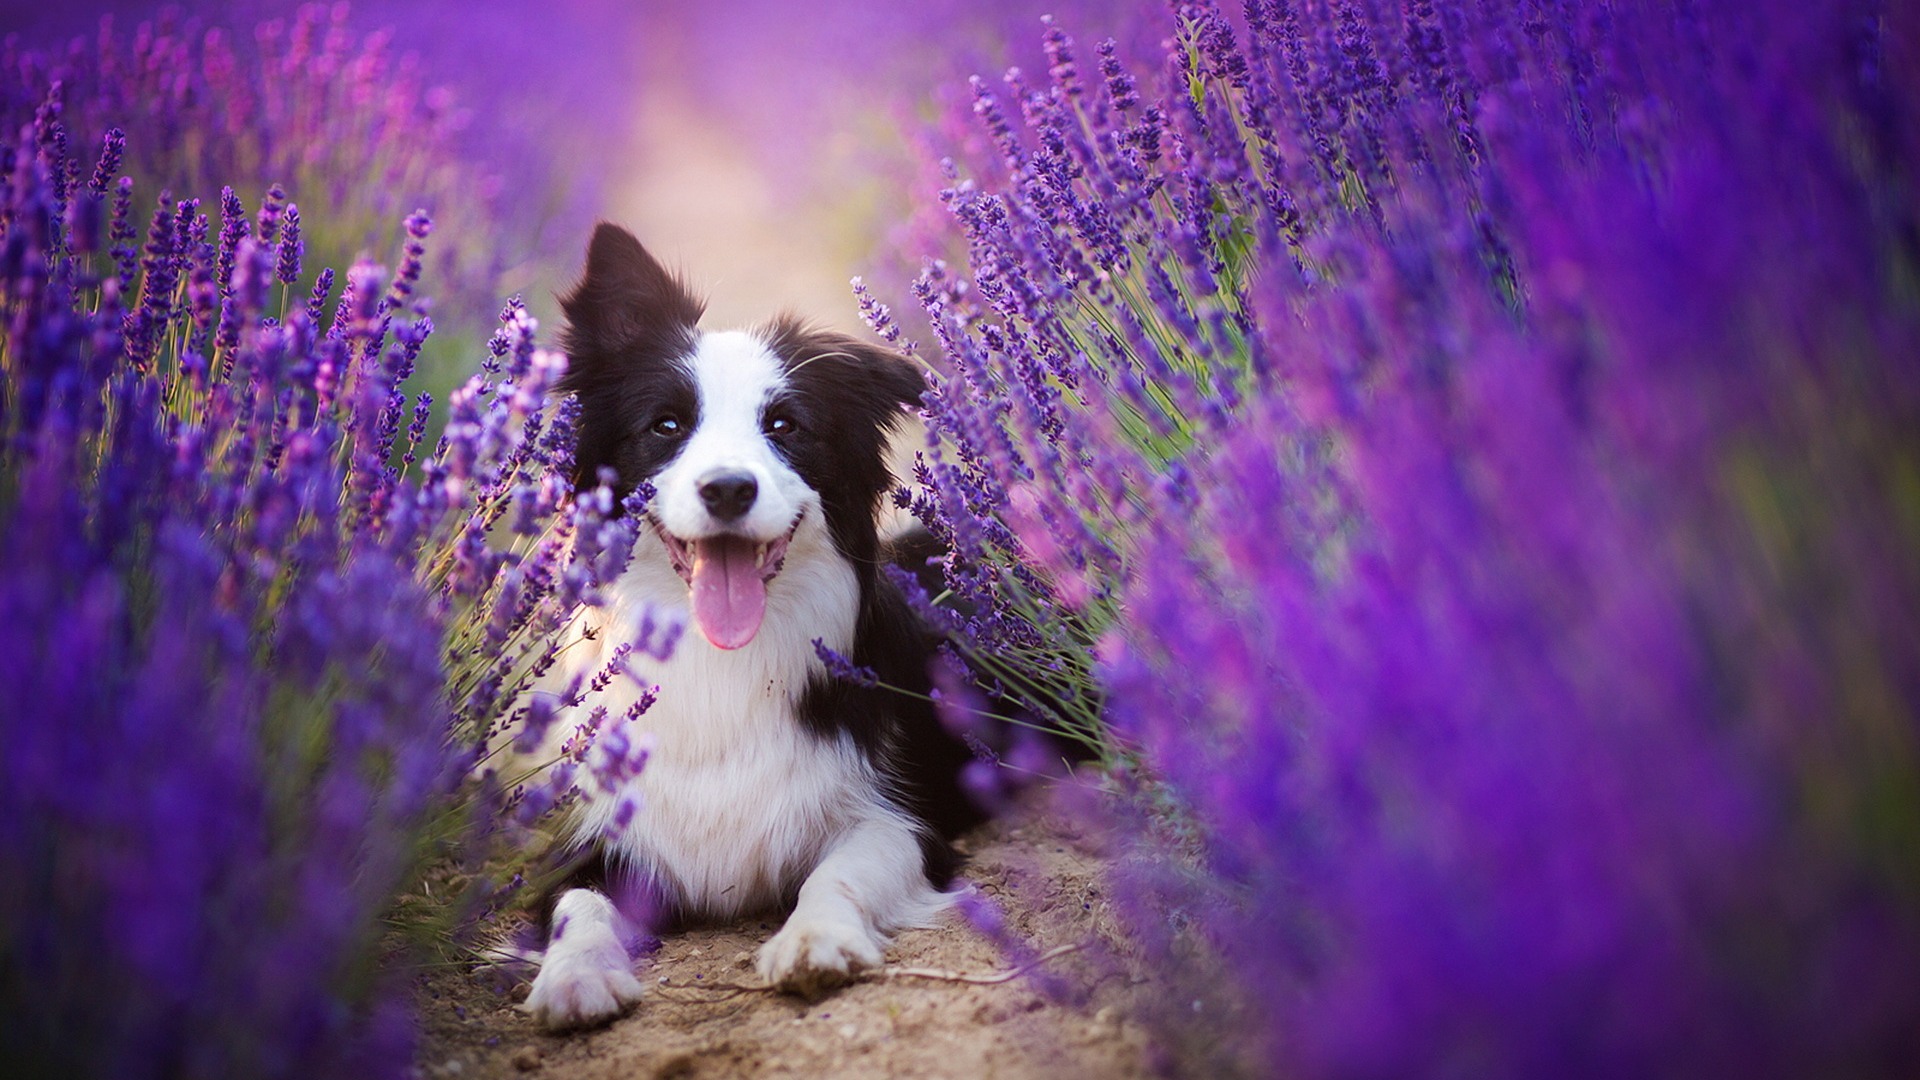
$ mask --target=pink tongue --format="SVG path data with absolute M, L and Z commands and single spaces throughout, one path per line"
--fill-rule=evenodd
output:
M 765 615 L 766 591 L 760 568 L 755 564 L 755 543 L 738 537 L 719 537 L 694 541 L 691 582 L 692 612 L 703 634 L 716 647 L 729 650 L 743 647 L 755 637 Z

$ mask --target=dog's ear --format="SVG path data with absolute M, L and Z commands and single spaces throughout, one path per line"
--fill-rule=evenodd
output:
M 928 385 L 919 367 L 907 357 L 887 347 L 837 332 L 818 330 L 791 316 L 782 316 L 769 327 L 765 339 L 788 367 L 789 377 L 798 382 L 815 381 L 823 391 L 849 405 L 861 406 L 877 424 L 890 427 L 903 409 L 917 407 Z
M 590 363 L 653 342 L 676 342 L 690 339 L 705 307 L 676 275 L 666 269 L 624 228 L 604 222 L 597 226 L 589 245 L 584 276 L 572 292 L 559 299 L 569 323 L 564 339 L 565 349 L 576 363 Z
M 862 356 L 861 362 L 878 386 L 903 407 L 910 409 L 918 407 L 928 387 L 926 379 L 918 364 L 899 352 L 884 347 L 863 342 L 856 342 L 857 354 Z
M 585 273 L 577 286 L 559 301 L 569 322 L 560 340 L 570 362 L 556 389 L 577 395 L 581 405 L 575 456 L 575 482 L 582 489 L 595 485 L 601 467 L 612 466 L 628 419 L 621 402 L 631 380 L 693 349 L 703 305 L 625 229 L 604 222 L 597 227 L 588 248 Z
M 844 335 L 822 335 L 818 342 L 820 348 L 842 354 L 832 358 L 850 366 L 850 387 L 866 395 L 878 395 L 885 412 L 892 413 L 901 408 L 911 409 L 919 405 L 928 385 L 919 367 L 904 355 L 886 347 Z

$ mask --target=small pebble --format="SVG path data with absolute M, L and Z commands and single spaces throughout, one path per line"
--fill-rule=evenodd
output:
M 524 1002 L 530 994 L 531 987 L 529 983 L 523 981 L 517 983 L 509 990 L 509 998 L 516 1003 Z
M 525 1072 L 539 1069 L 542 1063 L 542 1052 L 537 1046 L 525 1045 L 516 1050 L 510 1059 L 511 1064 L 518 1070 Z

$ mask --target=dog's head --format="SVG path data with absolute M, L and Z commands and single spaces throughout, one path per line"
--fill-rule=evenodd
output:
M 845 558 L 863 578 L 877 559 L 876 512 L 889 480 L 885 457 L 888 436 L 906 407 L 918 401 L 926 384 L 907 360 L 879 346 L 783 318 L 755 331 L 703 332 L 697 327 L 704 306 L 627 231 L 603 223 L 591 239 L 584 278 L 561 302 L 569 323 L 564 341 L 571 363 L 561 386 L 581 400 L 575 482 L 591 488 L 604 467 L 614 471 L 621 496 L 646 482 L 655 490 L 646 512 L 654 534 L 689 587 L 694 618 L 702 633 L 720 649 L 741 648 L 754 638 L 765 615 L 768 596 L 789 557 L 815 551 Z

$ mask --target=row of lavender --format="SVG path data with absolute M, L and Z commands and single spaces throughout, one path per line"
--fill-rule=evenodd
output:
M 15 71 L 49 76 L 28 119 L 0 137 L 0 713 L 0 1053 L 20 1075 L 179 1076 L 405 1075 L 413 1036 L 402 961 L 470 926 L 503 896 L 487 876 L 489 856 L 605 771 L 636 767 L 580 730 L 550 762 L 529 757 L 554 713 L 525 716 L 521 691 L 554 663 L 569 615 L 621 566 L 633 538 L 606 493 L 573 502 L 570 412 L 547 401 L 565 358 L 535 348 L 533 321 L 511 302 L 477 374 L 450 396 L 437 442 L 427 436 L 434 403 L 409 380 L 434 326 L 419 288 L 431 224 L 422 212 L 407 218 L 394 270 L 360 262 L 344 277 L 303 266 L 313 224 L 276 184 L 250 213 L 232 187 L 210 204 L 142 188 L 120 172 L 132 140 L 120 128 L 94 129 L 98 108 L 67 110 L 69 88 L 93 78 L 139 91 L 155 73 L 73 72 L 79 51 L 62 60 L 25 53 Z M 507 724 L 520 722 L 526 743 L 504 745 Z
M 13 124 L 34 113 L 52 84 L 59 84 L 65 126 L 76 135 L 116 128 L 128 134 L 122 169 L 146 191 L 192 192 L 210 201 L 225 186 L 256 193 L 277 182 L 298 193 L 307 216 L 303 241 L 318 265 L 344 267 L 359 253 L 384 248 L 409 210 L 428 206 L 442 230 L 427 259 L 443 330 L 423 348 L 421 377 L 442 392 L 463 380 L 504 288 L 524 288 L 548 253 L 572 249 L 544 232 L 553 227 L 577 235 L 592 219 L 569 195 L 590 186 L 550 176 L 547 156 L 523 142 L 491 154 L 472 153 L 481 125 L 450 88 L 430 82 L 417 31 L 357 30 L 368 18 L 337 3 L 227 5 L 229 18 L 257 11 L 257 19 L 230 25 L 170 6 L 139 22 L 100 15 L 95 29 L 54 48 L 42 40 L 0 42 L 0 112 Z M 75 13 L 56 22 L 84 27 L 87 20 Z
M 953 375 L 935 394 L 915 510 L 953 544 L 960 651 L 997 688 L 1139 768 L 1134 800 L 1097 811 L 1155 839 L 1122 876 L 1124 910 L 1177 991 L 1158 1028 L 1177 1066 L 1320 1075 L 1911 1075 L 1920 1057 L 1920 533 L 1920 27 L 1910 12 L 1869 0 L 1463 4 L 1254 0 L 1230 19 L 1207 4 L 1182 5 L 1163 80 L 1129 72 L 1110 44 L 1086 50 L 1050 29 L 1048 73 L 974 85 L 977 126 L 946 166 L 968 272 L 935 263 L 916 289 Z M 900 332 L 870 301 L 876 330 Z

